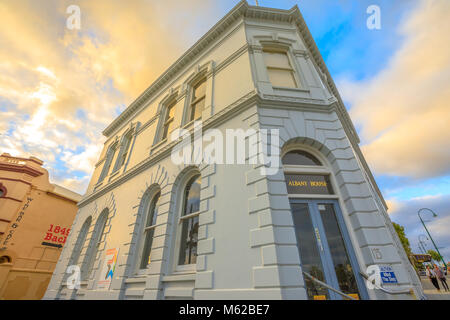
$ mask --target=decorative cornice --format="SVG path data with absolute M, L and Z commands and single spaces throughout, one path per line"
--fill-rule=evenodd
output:
M 13 172 L 24 173 L 29 175 L 33 177 L 36 177 L 44 174 L 42 172 L 31 167 L 27 165 L 19 165 L 7 163 L 0 163 L 0 170 L 3 170 Z
M 272 20 L 280 22 L 295 23 L 304 39 L 308 49 L 311 53 L 315 63 L 326 76 L 326 81 L 332 92 L 337 98 L 340 104 L 338 112 L 342 117 L 344 122 L 349 128 L 348 132 L 359 144 L 359 139 L 332 78 L 314 41 L 305 22 L 297 5 L 288 10 L 251 6 L 244 0 L 242 0 L 226 15 L 218 22 L 174 63 L 149 87 L 114 120 L 103 132 L 104 136 L 109 136 L 115 129 L 125 122 L 148 101 L 148 99 L 171 80 L 187 65 L 203 51 L 220 35 L 231 25 L 237 20 L 242 17 L 264 20 Z M 255 47 L 251 47 L 252 50 L 259 50 Z

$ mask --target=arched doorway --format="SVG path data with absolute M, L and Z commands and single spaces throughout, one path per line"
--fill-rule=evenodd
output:
M 299 149 L 291 149 L 282 155 L 282 162 L 295 230 L 301 263 L 303 271 L 334 288 L 358 299 L 368 298 L 364 283 L 359 275 L 359 268 L 345 224 L 339 204 L 339 198 L 336 192 L 336 186 L 333 186 L 331 172 L 326 164 L 310 152 Z M 315 300 L 342 299 L 342 296 L 328 289 L 305 277 L 305 283 L 308 299 Z

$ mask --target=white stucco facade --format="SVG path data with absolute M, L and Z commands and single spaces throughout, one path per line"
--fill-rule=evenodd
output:
M 284 173 L 281 168 L 275 175 L 261 175 L 259 164 L 221 164 L 175 165 L 171 159 L 171 151 L 176 142 L 159 139 L 164 121 L 164 109 L 168 101 L 175 101 L 173 126 L 193 131 L 193 124 L 187 121 L 187 110 L 192 93 L 191 83 L 200 77 L 206 78 L 205 104 L 202 114 L 203 131 L 215 127 L 223 132 L 227 129 L 279 129 L 281 154 L 294 149 L 306 150 L 321 161 L 335 191 L 334 195 L 313 197 L 332 199 L 338 202 L 358 267 L 364 271 L 370 265 L 390 265 L 395 272 L 399 283 L 388 286 L 395 290 L 412 288 L 418 297 L 421 293 L 420 283 L 409 263 L 386 212 L 386 205 L 358 146 L 359 140 L 337 90 L 297 7 L 287 11 L 249 6 L 244 0 L 222 19 L 159 78 L 103 132 L 107 138 L 86 194 L 81 202 L 69 237 L 61 255 L 46 294 L 47 299 L 307 299 L 304 280 Z M 200 206 L 196 263 L 180 269 L 177 264 L 180 236 L 180 217 L 185 183 L 195 172 L 201 175 Z M 275 88 L 269 79 L 263 57 L 265 47 L 282 48 L 290 59 L 299 88 Z M 138 268 L 144 220 L 143 200 L 157 191 L 160 195 L 151 251 L 151 261 L 144 270 Z M 104 262 L 106 249 L 119 248 L 119 253 L 113 279 L 108 289 L 98 287 L 99 274 Z M 126 134 L 131 137 L 129 150 L 122 165 L 112 171 L 120 152 L 116 152 L 109 172 L 99 181 L 110 146 L 116 141 L 119 149 Z M 66 283 L 66 268 L 72 264 L 80 265 L 89 258 L 93 261 L 91 272 L 83 277 L 79 289 L 68 289 Z M 104 230 L 99 239 L 95 257 L 87 257 L 97 219 L 106 208 L 108 212 Z M 389 295 L 377 290 L 362 289 L 362 297 L 373 299 L 413 299 L 413 295 Z M 88 218 L 90 222 L 84 242 L 80 232 Z

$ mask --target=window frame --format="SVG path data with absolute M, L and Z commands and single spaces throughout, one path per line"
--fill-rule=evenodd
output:
M 134 133 L 133 130 L 134 129 L 130 129 L 124 133 L 122 137 L 122 140 L 120 146 L 121 146 L 113 168 L 111 174 L 115 173 L 121 169 L 124 166 L 129 155 L 129 151 L 130 151 Z
M 169 127 L 172 122 L 174 122 L 175 116 L 175 109 L 177 102 L 176 98 L 175 97 L 164 104 L 164 122 L 162 123 L 161 134 L 159 141 L 166 141 L 169 135 L 174 129 L 172 129 L 169 133 Z M 172 108 L 174 112 L 172 116 L 170 116 L 170 112 Z M 167 132 L 166 130 L 167 127 Z
M 99 247 L 102 242 L 102 240 L 105 230 L 109 216 L 109 209 L 105 208 L 98 217 L 94 227 L 93 233 L 92 233 L 83 263 L 81 269 L 81 280 L 88 280 L 92 273 L 95 262 L 95 259 L 99 251 Z
M 79 258 L 80 260 L 82 250 L 86 242 L 87 236 L 92 223 L 92 217 L 90 216 L 86 218 L 82 225 L 78 234 L 77 240 L 76 240 L 73 251 L 72 250 L 71 264 L 77 265 L 79 262 Z
M 207 86 L 207 80 L 206 75 L 201 74 L 193 83 L 192 81 L 190 92 L 191 92 L 189 106 L 186 123 L 190 123 L 194 121 L 198 120 L 202 118 L 202 114 L 205 109 L 206 104 Z M 200 117 L 194 119 L 195 115 L 195 108 L 201 100 L 204 100 L 204 104 L 203 109 L 200 115 Z M 202 83 L 205 87 L 204 92 L 204 94 L 198 97 L 197 96 L 196 98 L 194 94 L 196 89 L 202 85 Z
M 187 215 L 182 215 L 185 210 L 186 195 L 186 189 L 192 180 L 194 183 L 196 178 L 202 179 L 201 173 L 197 170 L 193 170 L 192 172 L 184 177 L 183 181 L 180 185 L 179 194 L 177 198 L 178 199 L 177 214 L 175 222 L 175 228 L 176 226 L 174 249 L 172 256 L 172 272 L 175 274 L 194 273 L 196 269 L 196 263 L 190 264 L 180 265 L 179 260 L 181 251 L 181 247 L 183 222 L 185 220 L 194 218 L 200 215 L 202 211 L 200 207 L 198 211 L 191 213 Z M 200 193 L 199 197 L 201 203 L 202 195 L 202 190 L 200 185 Z
M 102 183 L 108 175 L 117 150 L 118 145 L 118 141 L 117 140 L 113 142 L 112 142 L 108 148 L 105 157 L 104 163 L 98 180 L 97 183 L 98 184 Z
M 299 78 L 297 69 L 296 69 L 292 59 L 289 52 L 288 48 L 279 47 L 275 47 L 267 45 L 263 47 L 262 52 L 265 67 L 266 67 L 267 78 L 271 84 L 273 88 L 288 89 L 294 90 L 301 89 L 301 82 Z M 278 86 L 273 84 L 270 78 L 269 71 L 271 70 L 279 70 L 283 71 L 290 72 L 294 82 L 295 86 L 293 87 L 282 86 Z M 290 68 L 283 67 L 277 66 L 276 67 L 267 65 L 266 60 L 264 56 L 267 53 L 275 53 L 284 54 L 288 61 Z
M 283 174 L 283 178 L 287 174 L 314 174 L 325 175 L 329 177 L 332 189 L 335 193 L 331 195 L 311 194 L 288 194 L 289 198 L 308 199 L 314 198 L 315 199 L 340 199 L 340 191 L 336 182 L 335 177 L 330 168 L 330 167 L 323 157 L 320 156 L 315 150 L 308 148 L 304 146 L 293 145 L 286 149 L 281 152 L 280 159 L 282 166 Z M 292 151 L 302 151 L 310 154 L 318 160 L 322 165 L 287 165 L 283 164 L 281 160 L 285 155 Z
M 135 265 L 135 274 L 139 275 L 143 275 L 148 268 L 150 264 L 149 262 L 144 269 L 142 267 L 142 262 L 146 239 L 146 233 L 150 231 L 150 230 L 154 230 L 157 226 L 156 220 L 158 216 L 158 213 L 156 203 L 159 207 L 159 203 L 161 196 L 161 190 L 159 189 L 152 192 L 145 196 L 145 200 L 143 207 L 143 215 L 141 221 L 142 225 L 140 229 L 140 237 L 138 241 L 137 255 Z M 153 207 L 152 220 L 155 222 L 148 226 L 146 226 L 149 218 L 150 218 L 150 209 Z M 151 249 L 150 247 L 149 258 L 151 257 Z M 152 247 L 153 245 L 154 234 L 152 240 Z M 154 204 L 155 202 L 155 206 L 152 206 Z
M 6 197 L 7 193 L 7 189 L 1 182 L 0 185 L 0 190 L 2 193 L 1 195 L 0 193 L 0 198 L 2 198 Z

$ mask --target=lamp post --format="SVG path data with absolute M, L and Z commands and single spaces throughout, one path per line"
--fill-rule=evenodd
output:
M 433 217 L 437 217 L 437 214 L 432 210 L 428 208 L 422 208 L 418 210 L 418 215 L 421 222 L 425 229 L 439 256 L 445 267 L 446 269 L 447 267 L 447 266 L 435 243 L 426 226 L 420 214 L 422 210 L 426 210 L 430 211 L 433 215 Z
M 420 242 L 419 241 L 417 248 L 418 247 L 419 250 L 422 254 L 426 254 L 426 252 L 424 252 L 424 250 Z
M 425 246 L 425 242 L 421 239 L 421 237 L 425 237 L 427 241 L 428 239 L 425 235 L 421 234 L 418 238 L 419 238 L 419 245 L 424 253 L 424 254 L 428 254 L 427 253 Z

